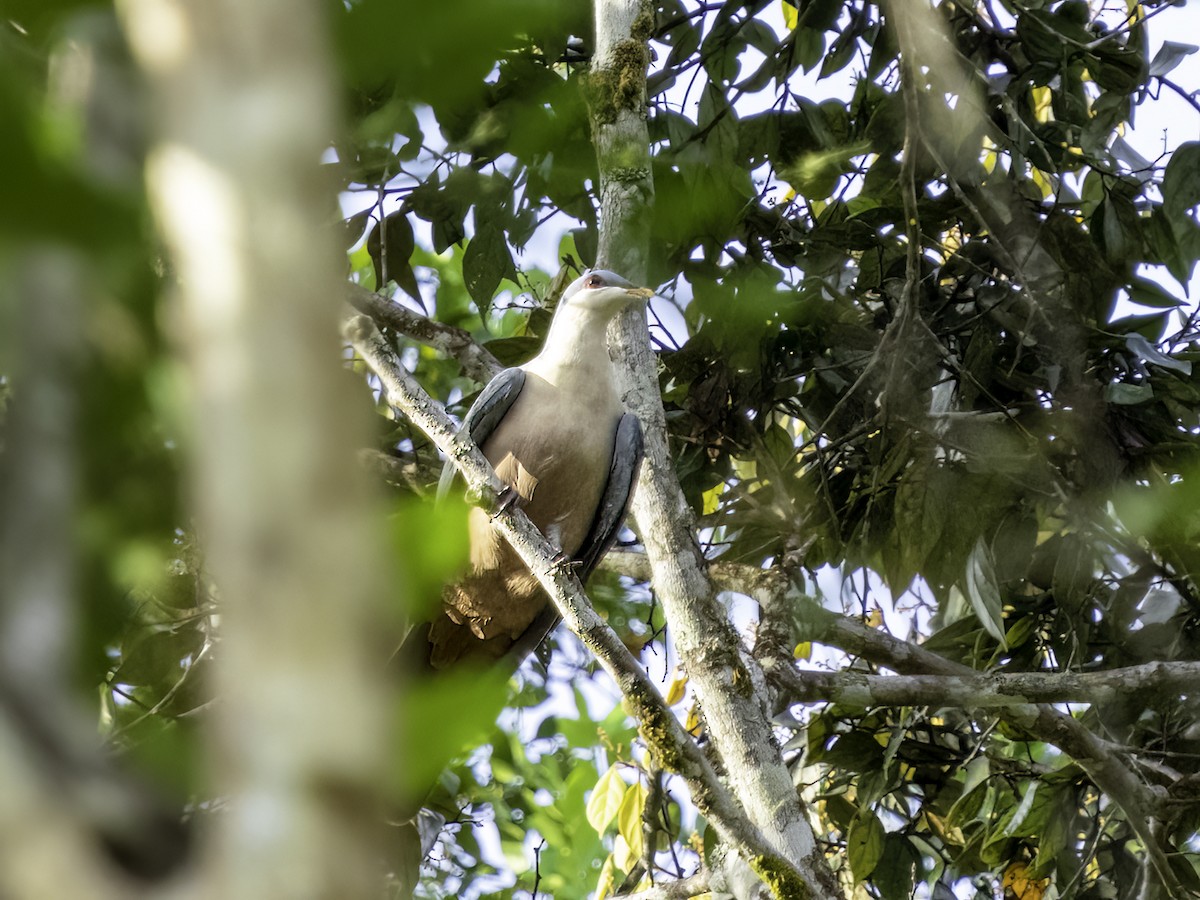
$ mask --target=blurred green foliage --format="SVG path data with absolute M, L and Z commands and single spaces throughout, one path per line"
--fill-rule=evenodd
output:
M 176 555 L 177 529 L 187 525 L 179 510 L 171 368 L 157 320 L 156 301 L 160 288 L 155 241 L 150 233 L 138 169 L 101 168 L 99 160 L 137 159 L 141 134 L 95 131 L 108 104 L 138 101 L 119 92 L 133 83 L 130 63 L 107 3 L 16 3 L 6 8 L 0 39 L 0 111 L 6 125 L 0 152 L 0 281 L 6 285 L 0 308 L 0 366 L 15 404 L 37 395 L 19 376 L 32 362 L 15 338 L 23 332 L 32 300 L 15 292 L 29 250 L 44 246 L 75 255 L 84 274 L 77 322 L 83 341 L 70 372 L 77 396 L 79 486 L 77 543 L 81 614 L 79 679 L 90 688 L 110 675 L 113 651 L 129 637 L 128 626 L 138 620 L 156 626 L 163 621 L 138 595 L 144 589 L 166 598 L 171 592 L 167 562 Z M 97 78 L 87 85 L 69 85 L 70 65 L 90 65 Z M 175 654 L 154 642 L 143 651 L 161 658 Z M 124 79 L 104 80 L 113 72 L 124 72 Z

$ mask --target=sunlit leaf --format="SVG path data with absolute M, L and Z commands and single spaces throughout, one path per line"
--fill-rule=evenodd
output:
M 641 858 L 643 854 L 644 842 L 643 818 L 647 796 L 647 788 L 638 780 L 629 786 L 622 799 L 617 815 L 618 832 L 625 840 L 633 857 Z
M 781 0 L 781 6 L 785 27 L 790 31 L 795 29 L 797 25 L 799 14 L 798 8 L 787 0 Z
M 618 764 L 613 764 L 599 779 L 588 800 L 586 808 L 586 820 L 598 834 L 603 834 L 620 810 L 627 788 L 626 782 L 621 778 Z
M 684 698 L 688 681 L 686 673 L 677 671 L 672 677 L 665 695 L 665 701 L 669 707 L 678 703 Z

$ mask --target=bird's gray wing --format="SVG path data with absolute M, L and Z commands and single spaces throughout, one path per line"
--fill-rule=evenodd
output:
M 574 559 L 580 564 L 577 570 L 581 582 L 585 582 L 615 541 L 627 512 L 644 452 L 643 432 L 639 421 L 633 414 L 625 413 L 618 424 L 608 479 L 589 532 Z M 516 640 L 505 656 L 515 667 L 529 654 L 535 650 L 557 625 L 561 618 L 553 604 L 548 604 L 529 626 Z
M 575 557 L 581 564 L 579 574 L 581 581 L 586 580 L 615 541 L 627 512 L 644 452 L 643 432 L 639 421 L 632 413 L 625 413 L 618 424 L 609 476 L 590 530 Z
M 465 416 L 459 433 L 468 433 L 477 446 L 481 446 L 492 433 L 514 403 L 524 386 L 526 372 L 519 368 L 508 368 L 496 375 L 484 388 Z M 447 459 L 440 478 L 437 494 L 439 500 L 447 494 L 457 470 L 453 460 Z

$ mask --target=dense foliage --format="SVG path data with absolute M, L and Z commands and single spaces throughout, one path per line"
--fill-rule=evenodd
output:
M 858 591 L 851 612 L 883 605 L 932 623 L 926 647 L 974 667 L 1010 671 L 1086 671 L 1196 656 L 1197 601 L 1193 514 L 1199 395 L 1191 366 L 1195 334 L 1182 293 L 1200 249 L 1192 208 L 1200 198 L 1200 147 L 1189 143 L 1145 161 L 1117 133 L 1148 91 L 1169 90 L 1171 68 L 1193 48 L 1171 43 L 1147 60 L 1150 5 L 1113 11 L 1076 2 L 940 7 L 949 49 L 917 73 L 914 121 L 906 115 L 895 25 L 874 5 L 816 2 L 784 8 L 787 29 L 770 27 L 765 4 L 661 5 L 653 26 L 650 124 L 655 153 L 652 278 L 687 323 L 662 334 L 661 375 L 682 482 L 720 559 L 786 565 L 812 591 L 811 572 L 835 565 Z M 536 23 L 536 9 L 509 35 L 486 19 L 458 45 L 489 78 L 456 90 L 436 69 L 375 71 L 359 85 L 367 109 L 346 187 L 374 186 L 381 201 L 366 214 L 381 252 L 359 274 L 415 294 L 413 271 L 437 276 L 435 318 L 471 328 L 504 362 L 523 358 L 546 323 L 490 309 L 503 279 L 540 295 L 546 276 L 513 263 L 555 209 L 579 220 L 564 250 L 585 266 L 594 254 L 596 222 L 586 100 L 597 87 L 560 36 L 581 23 Z M 915 880 L 937 885 L 990 872 L 1017 896 L 1120 896 L 1137 882 L 1141 853 L 1127 821 L 1067 757 L 996 718 L 953 710 L 825 707 L 808 718 L 802 757 L 832 851 L 846 852 L 852 876 L 887 897 L 909 897 Z M 1195 766 L 1195 711 L 1177 695 L 1139 696 L 1078 713 L 1090 728 L 1128 747 L 1142 777 L 1179 791 L 1180 806 L 1163 832 L 1182 883 L 1200 885 L 1185 854 L 1198 826 L 1186 785 Z M 568 874 L 592 853 L 562 831 L 584 799 L 578 783 L 552 789 L 578 741 L 566 736 L 523 778 L 553 791 L 548 807 L 511 788 L 491 799 L 508 841 L 542 837 L 541 884 L 557 897 L 582 889 Z M 797 84 L 810 71 L 822 78 L 852 71 L 844 97 L 816 102 Z M 459 267 L 413 249 L 412 224 L 428 229 L 435 253 L 450 249 L 471 230 Z M 906 253 L 905 177 L 912 177 L 921 251 L 915 265 Z M 644 613 L 617 604 L 633 644 L 658 634 Z M 351 9 L 346 34 L 361 35 L 381 12 L 369 2 Z M 446 394 L 451 364 L 422 358 L 418 372 Z M 505 783 L 520 749 L 494 742 L 495 780 Z M 655 773 L 642 772 L 621 802 L 641 809 Z M 641 817 L 626 812 L 623 843 L 639 843 Z M 654 828 L 686 846 L 677 815 Z M 915 151 L 911 176 L 902 167 L 907 122 Z M 641 854 L 618 847 L 618 870 L 626 873 Z
M 1200 381 L 1195 308 L 1185 294 L 1200 252 L 1200 142 L 1180 143 L 1173 124 L 1161 157 L 1145 159 L 1120 135 L 1147 97 L 1188 91 L 1171 77 L 1194 46 L 1153 41 L 1168 4 L 1025 0 L 940 3 L 931 38 L 901 60 L 905 24 L 871 1 L 661 3 L 638 23 L 651 49 L 648 107 L 653 159 L 652 279 L 664 324 L 653 328 L 677 471 L 712 559 L 781 569 L 792 584 L 791 643 L 800 664 L 894 671 L 892 659 L 816 652 L 805 639 L 812 599 L 978 670 L 1002 672 L 1087 672 L 1200 658 Z M 556 265 L 589 266 L 597 248 L 597 169 L 589 129 L 630 84 L 589 77 L 589 7 L 543 0 L 459 5 L 363 0 L 329 5 L 348 118 L 327 166 L 343 193 L 349 278 L 439 323 L 464 329 L 505 365 L 529 358 L 545 333 Z M 101 683 L 106 732 L 202 798 L 195 734 L 214 634 L 214 590 L 176 504 L 170 372 L 162 360 L 150 301 L 159 276 L 143 224 L 135 145 L 97 154 L 104 118 L 45 104 L 45 60 L 76 39 L 104 56 L 116 92 L 129 74 L 102 4 L 29 4 L 4 31 L 0 101 L 9 136 L 0 142 L 9 264 L 33 236 L 77 246 L 89 263 L 87 355 L 75 374 L 84 437 L 85 683 Z M 1163 799 L 1153 829 L 1172 876 L 1152 870 L 1141 815 L 1098 789 L 1079 762 L 994 709 L 793 704 L 774 696 L 783 748 L 849 896 L 1127 898 L 1146 881 L 1200 894 L 1200 707 L 1194 693 L 1143 691 L 1069 709 Z M 453 820 L 426 870 L 425 896 L 605 896 L 692 873 L 717 850 L 679 783 L 661 770 L 574 640 L 562 634 L 524 669 L 500 725 L 472 720 L 441 737 L 451 748 L 481 745 L 443 775 L 434 803 Z M 397 545 L 438 547 L 415 562 L 402 592 L 432 598 L 462 560 L 460 515 L 428 509 L 439 463 L 429 441 L 379 403 L 380 442 L 395 493 Z M 589 593 L 615 629 L 662 676 L 668 700 L 703 741 L 703 719 L 670 664 L 669 631 L 647 585 L 609 571 L 594 578 Z M 480 386 L 459 365 L 380 321 L 424 386 L 460 414 Z M 439 693 L 434 708 L 471 704 L 468 684 Z M 627 48 L 633 71 L 646 59 L 636 41 Z

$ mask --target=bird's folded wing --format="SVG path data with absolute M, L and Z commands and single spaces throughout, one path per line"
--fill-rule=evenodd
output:
M 481 446 L 492 433 L 514 403 L 524 386 L 526 374 L 521 368 L 509 368 L 500 372 L 486 385 L 464 419 L 460 432 L 469 434 L 477 446 Z M 457 470 L 452 460 L 448 459 L 444 465 L 439 482 L 437 495 L 440 499 L 447 494 Z
M 585 581 L 615 541 L 626 515 L 644 452 L 642 428 L 636 416 L 626 411 L 618 424 L 609 476 L 590 530 L 575 557 L 581 562 L 580 578 Z

